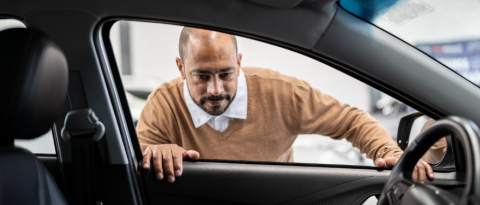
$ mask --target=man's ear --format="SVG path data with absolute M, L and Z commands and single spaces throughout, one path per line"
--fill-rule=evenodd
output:
M 240 52 L 237 56 L 237 63 L 239 70 L 241 67 L 242 54 Z M 238 75 L 240 75 L 240 72 L 238 72 Z
M 176 59 L 176 63 L 178 68 L 181 75 L 184 80 L 186 79 L 184 67 L 181 59 L 177 57 Z

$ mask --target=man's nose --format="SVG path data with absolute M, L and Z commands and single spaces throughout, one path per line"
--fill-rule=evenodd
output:
M 223 82 L 217 78 L 213 78 L 211 82 L 208 83 L 207 93 L 208 91 L 208 93 L 216 96 L 222 93 L 223 93 L 224 89 L 223 86 Z

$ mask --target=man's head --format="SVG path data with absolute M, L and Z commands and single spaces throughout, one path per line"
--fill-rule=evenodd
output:
M 235 36 L 218 32 L 200 29 L 185 27 L 181 33 L 179 47 L 180 58 L 176 58 L 176 63 L 182 77 L 186 80 L 190 95 L 196 104 L 208 113 L 215 116 L 223 114 L 233 100 L 236 94 L 239 71 L 241 64 L 242 55 L 237 53 L 237 45 Z

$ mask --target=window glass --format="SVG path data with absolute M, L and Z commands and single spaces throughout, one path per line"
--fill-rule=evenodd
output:
M 22 140 L 18 139 L 14 140 L 15 146 L 22 147 L 29 150 L 33 153 L 51 154 L 55 154 L 55 147 L 53 137 L 51 131 L 50 131 L 40 137 L 34 139 L 28 140 Z M 25 24 L 15 19 L 0 19 L 0 31 L 8 29 L 17 28 L 26 28 Z
M 341 0 L 340 5 L 348 11 L 366 20 L 406 41 L 442 63 L 454 71 L 472 82 L 480 87 L 480 27 L 477 25 L 480 20 L 480 1 L 476 0 L 457 0 L 453 1 L 441 0 Z
M 237 36 L 238 52 L 243 54 L 242 66 L 251 66 L 271 69 L 279 72 L 284 75 L 292 76 L 307 82 L 314 88 L 337 99 L 341 102 L 358 108 L 364 111 L 380 122 L 392 139 L 396 140 L 397 130 L 400 118 L 407 113 L 415 111 L 401 102 L 357 80 L 322 63 L 297 53 L 265 43 Z M 160 85 L 173 79 L 181 76 L 175 60 L 179 55 L 179 38 L 183 27 L 163 24 L 128 21 L 119 21 L 111 29 L 110 39 L 113 47 L 117 64 L 120 70 L 128 101 L 135 125 L 139 119 L 149 94 Z M 293 143 L 293 158 L 295 162 L 307 163 L 338 164 L 371 166 L 375 164 L 349 142 L 344 139 L 338 140 L 316 134 L 299 135 Z M 207 123 L 201 126 L 209 126 Z
M 56 153 L 54 140 L 53 137 L 51 130 L 48 131 L 48 132 L 41 136 L 34 139 L 24 140 L 26 139 L 15 139 L 15 143 L 14 141 L 15 146 L 24 148 L 36 154 L 54 154 Z

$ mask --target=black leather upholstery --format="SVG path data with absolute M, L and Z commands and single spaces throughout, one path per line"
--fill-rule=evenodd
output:
M 68 204 L 53 178 L 44 166 L 33 154 L 26 150 L 14 147 L 13 139 L 33 139 L 47 132 L 54 122 L 59 116 L 66 98 L 68 85 L 68 68 L 66 59 L 60 48 L 39 31 L 32 29 L 11 29 L 0 32 L 0 166 L 0 204 Z
M 0 138 L 0 145 L 11 144 L 14 138 L 19 139 L 30 139 L 35 138 L 47 132 L 54 121 L 58 118 L 67 93 L 68 83 L 68 68 L 66 59 L 59 47 L 40 32 L 35 30 L 27 29 L 11 29 L 0 32 L 0 66 L 1 70 L 0 81 L 0 92 L 2 100 L 0 100 L 0 128 L 2 135 Z
M 0 148 L 0 204 L 10 205 L 17 204 L 27 205 L 30 204 L 34 205 L 63 204 L 67 204 L 66 201 L 53 178 L 41 162 L 31 153 L 29 151 L 18 148 Z

